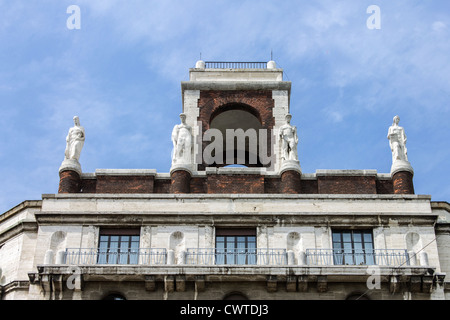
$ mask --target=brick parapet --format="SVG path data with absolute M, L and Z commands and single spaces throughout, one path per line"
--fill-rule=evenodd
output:
M 233 194 L 239 193 L 246 194 L 254 193 L 259 194 L 383 194 L 413 194 L 412 176 L 409 176 L 407 172 L 400 172 L 393 177 L 364 172 L 360 173 L 353 171 L 349 173 L 343 172 L 317 172 L 317 174 L 301 174 L 297 171 L 291 170 L 286 171 L 279 175 L 266 173 L 264 168 L 246 168 L 242 170 L 235 168 L 207 168 L 206 172 L 195 172 L 191 174 L 189 171 L 179 170 L 174 171 L 170 174 L 148 175 L 110 175 L 82 174 L 79 187 L 76 183 L 77 179 L 76 173 L 60 173 L 64 176 L 60 185 L 66 193 L 76 192 L 85 193 L 152 193 L 167 194 L 171 193 L 222 194 L 228 193 Z

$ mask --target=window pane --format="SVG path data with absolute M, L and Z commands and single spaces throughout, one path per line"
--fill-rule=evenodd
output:
M 108 241 L 101 241 L 99 244 L 99 248 L 102 249 L 106 249 L 108 246 Z
M 355 252 L 359 252 L 359 253 L 363 252 L 363 244 L 361 243 L 354 243 L 354 248 Z
M 372 239 L 372 234 L 368 232 L 366 233 L 364 233 L 364 242 L 368 243 L 368 242 L 372 243 L 373 242 Z
M 351 237 L 351 233 L 349 232 L 343 232 L 343 242 L 350 242 L 352 241 Z
M 351 252 L 353 248 L 352 243 L 343 243 L 344 251 L 349 252 Z
M 362 242 L 362 235 L 359 233 L 355 233 L 354 232 L 353 237 L 354 242 Z
M 216 244 L 216 248 L 221 249 L 225 248 L 224 247 L 224 243 L 222 242 L 217 242 Z
M 341 233 L 334 233 L 333 232 L 332 237 L 333 242 L 341 242 Z
M 138 249 L 139 247 L 139 242 L 132 242 L 130 248 L 133 249 Z

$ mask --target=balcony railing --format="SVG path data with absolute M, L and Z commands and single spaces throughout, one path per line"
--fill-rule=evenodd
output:
M 232 62 L 210 61 L 206 61 L 205 64 L 205 68 L 227 69 L 267 69 L 267 62 Z
M 395 267 L 415 265 L 414 260 L 410 261 L 407 250 L 399 249 L 390 249 L 360 250 L 345 251 L 333 249 L 308 249 L 304 252 L 298 252 L 298 260 L 296 264 L 294 252 L 279 248 L 239 248 L 235 249 L 217 248 L 189 248 L 185 251 L 181 252 L 175 260 L 175 251 L 162 248 L 118 249 L 78 248 L 67 248 L 64 253 L 63 264 L 75 265 L 117 264 L 122 265 L 153 265 L 176 264 L 201 265 L 274 265 L 281 266 L 285 265 L 322 266 L 345 265 L 370 265 L 391 266 Z
M 65 263 L 72 265 L 83 265 L 106 264 L 140 264 L 153 265 L 166 264 L 167 258 L 167 254 L 166 249 L 162 248 L 120 249 L 109 249 L 87 248 L 75 248 L 77 249 L 67 248 L 65 254 Z
M 219 265 L 223 264 L 242 265 L 287 265 L 287 253 L 285 249 L 251 248 L 226 249 L 210 248 L 197 248 L 195 249 L 187 249 L 186 256 L 186 264 L 195 265 Z
M 370 265 L 391 266 L 410 265 L 407 250 L 399 249 L 386 249 L 364 250 L 351 250 L 347 251 L 332 249 L 306 249 L 306 261 L 307 265 Z

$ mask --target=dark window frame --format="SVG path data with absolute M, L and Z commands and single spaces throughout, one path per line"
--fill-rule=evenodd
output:
M 335 265 L 375 265 L 375 256 L 373 236 L 373 230 L 369 229 L 332 229 L 333 260 Z
M 123 265 L 132 264 L 137 264 L 139 259 L 140 237 L 140 230 L 135 228 L 129 229 L 120 229 L 104 228 L 99 231 L 98 251 L 97 264 L 119 264 Z
M 215 252 L 216 264 L 226 264 L 243 265 L 256 264 L 257 260 L 257 245 L 256 228 L 217 228 L 215 236 Z

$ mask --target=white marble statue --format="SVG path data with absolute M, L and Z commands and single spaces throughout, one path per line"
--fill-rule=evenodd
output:
M 389 143 L 392 153 L 392 162 L 401 161 L 408 161 L 406 144 L 407 138 L 405 134 L 404 129 L 398 125 L 400 119 L 397 114 L 393 119 L 393 124 L 389 128 L 387 138 L 389 139 Z
M 66 139 L 65 160 L 74 160 L 78 161 L 80 157 L 81 151 L 83 147 L 85 139 L 85 132 L 84 128 L 80 125 L 80 121 L 78 115 L 73 118 L 74 122 L 74 127 L 70 128 Z
M 297 147 L 298 143 L 298 139 L 297 130 L 296 126 L 292 126 L 290 123 L 292 116 L 288 113 L 285 118 L 286 119 L 286 123 L 280 127 L 279 132 L 279 136 L 281 140 L 281 145 L 282 151 L 281 158 L 283 161 L 290 160 L 298 160 Z
M 183 164 L 187 164 L 191 163 L 192 137 L 192 130 L 190 126 L 186 124 L 186 114 L 180 114 L 181 124 L 175 125 L 172 132 L 173 152 L 172 159 L 172 163 Z

